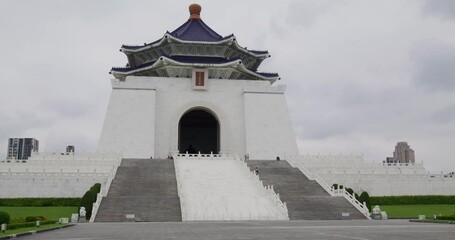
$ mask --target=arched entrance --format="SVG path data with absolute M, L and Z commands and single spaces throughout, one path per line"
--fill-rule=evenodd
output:
M 211 153 L 218 154 L 220 147 L 220 132 L 219 123 L 215 116 L 209 112 L 203 109 L 195 109 L 187 112 L 180 118 L 179 125 L 179 140 L 178 145 L 180 153 L 199 153 L 197 152 L 206 153 Z

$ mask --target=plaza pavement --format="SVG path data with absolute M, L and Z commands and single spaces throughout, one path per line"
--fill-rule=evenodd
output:
M 237 222 L 191 222 L 169 223 L 107 223 L 79 224 L 73 227 L 26 236 L 21 239 L 77 240 L 106 239 L 192 239 L 209 239 L 213 240 L 224 239 L 271 239 L 275 240 L 288 239 L 335 240 L 393 240 L 398 239 L 402 240 L 439 239 L 455 239 L 455 225 L 449 224 L 412 223 L 406 220 L 369 221 L 365 220 L 343 220 L 339 221 L 259 221 Z

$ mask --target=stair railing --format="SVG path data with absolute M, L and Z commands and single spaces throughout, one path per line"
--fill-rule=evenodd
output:
M 298 163 L 293 159 L 289 156 L 287 156 L 286 160 L 292 167 L 297 168 L 310 180 L 314 180 L 313 174 L 308 170 L 300 163 Z
M 293 160 L 288 160 L 288 161 L 291 165 L 292 166 L 297 167 L 307 178 L 311 180 L 315 180 L 318 184 L 332 196 L 342 196 L 347 200 L 360 212 L 368 219 L 371 219 L 368 208 L 367 207 L 365 203 L 361 203 L 357 200 L 353 194 L 351 194 L 344 189 L 345 188 L 336 190 L 332 187 L 321 177 L 317 174 L 313 174 L 309 171 L 300 163 L 298 163 Z
M 332 188 L 334 192 L 337 196 L 342 196 L 347 200 L 359 211 L 368 219 L 371 219 L 369 212 L 369 210 L 365 202 L 362 203 L 356 199 L 354 194 L 349 194 L 351 193 L 347 192 L 345 188 L 337 189 Z
M 95 202 L 94 204 L 93 202 L 92 213 L 91 217 L 89 221 L 91 223 L 95 222 L 94 221 L 98 211 L 103 197 L 101 193 L 97 193 L 97 198 Z
M 288 160 L 288 161 L 291 165 L 292 166 L 297 168 L 310 180 L 314 180 L 327 192 L 332 196 L 336 195 L 335 194 L 333 191 L 333 190 L 329 184 L 317 174 L 313 174 L 308 170 L 300 163 L 298 163 L 292 160 Z
M 91 223 L 93 223 L 95 219 L 101 203 L 103 198 L 107 196 L 108 192 L 113 180 L 115 178 L 118 168 L 120 165 L 122 161 L 122 156 L 121 154 L 117 154 L 116 156 L 115 154 L 116 159 L 116 163 L 114 164 L 113 168 L 110 173 L 105 185 L 101 187 L 101 191 L 97 194 L 97 198 L 92 208 L 92 213 L 91 217 L 89 221 Z
M 263 191 L 265 195 L 269 196 L 272 200 L 278 207 L 276 210 L 271 212 L 275 215 L 271 217 L 275 219 L 276 220 L 289 220 L 289 216 L 287 207 L 286 203 L 281 200 L 278 193 L 275 192 L 272 185 L 265 186 L 262 180 L 260 180 L 258 175 L 253 171 L 251 171 L 249 167 L 245 161 L 239 158 L 239 161 L 241 161 L 243 166 L 245 166 L 245 168 L 249 173 L 249 174 L 258 187 Z M 282 215 L 280 216 L 286 216 L 284 219 L 278 216 Z M 269 215 L 267 215 L 268 217 L 269 219 Z
M 193 220 L 213 220 L 217 219 L 244 220 L 251 220 L 253 212 L 248 212 L 246 216 L 240 213 L 227 215 L 224 215 L 222 209 L 216 209 L 211 215 L 207 215 L 196 209 L 196 211 L 191 213 L 187 212 L 185 201 L 182 191 L 182 185 L 180 177 L 180 170 L 177 163 L 178 159 L 206 159 L 210 158 L 216 160 L 232 159 L 237 160 L 242 167 L 256 185 L 263 191 L 264 195 L 269 197 L 276 205 L 273 211 L 269 209 L 266 219 L 285 220 L 290 220 L 286 203 L 282 202 L 278 194 L 274 191 L 273 186 L 265 186 L 256 174 L 252 171 L 250 169 L 245 161 L 237 155 L 229 154 L 182 154 L 174 153 L 173 156 L 176 174 L 178 194 L 180 198 L 182 217 L 182 221 Z M 260 219 L 260 212 L 258 216 Z M 192 216 L 187 216 L 189 214 Z
M 178 162 L 178 158 L 181 158 L 178 153 L 174 153 L 172 156 L 174 160 L 174 166 L 176 178 L 177 186 L 177 193 L 179 197 L 181 211 L 182 221 L 186 221 L 187 219 L 187 213 L 184 198 L 182 191 L 183 187 L 182 186 L 182 182 L 180 174 L 180 169 L 177 163 L 176 165 L 177 160 Z

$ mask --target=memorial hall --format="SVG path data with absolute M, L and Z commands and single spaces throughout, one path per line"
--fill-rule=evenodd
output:
M 280 74 L 258 71 L 261 64 L 272 56 L 268 50 L 251 50 L 256 46 L 243 46 L 234 34 L 221 35 L 203 21 L 202 6 L 192 3 L 189 7 L 189 16 L 182 16 L 183 24 L 159 37 L 155 41 L 136 45 L 121 45 L 119 54 L 126 55 L 125 66 L 110 69 L 112 89 L 96 153 L 35 153 L 24 163 L 0 162 L 0 198 L 15 197 L 80 197 L 95 183 L 101 183 L 101 188 L 91 214 L 90 222 L 123 222 L 133 215 L 134 221 L 162 222 L 189 221 L 365 219 L 369 218 L 367 206 L 344 189 L 334 189 L 332 184 L 342 184 L 360 192 L 365 191 L 374 196 L 407 195 L 447 195 L 455 192 L 455 180 L 430 176 L 419 160 L 405 163 L 395 162 L 367 163 L 362 155 L 300 155 L 285 96 L 286 86 L 280 84 Z

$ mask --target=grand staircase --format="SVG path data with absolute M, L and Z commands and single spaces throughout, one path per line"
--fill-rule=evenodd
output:
M 264 188 L 256 176 L 252 174 L 244 162 L 234 157 L 220 157 L 222 156 L 198 158 L 200 157 L 175 157 L 175 163 L 180 197 L 182 202 L 183 218 L 184 221 L 221 221 L 244 220 L 289 220 L 286 208 L 279 200 L 277 196 L 269 190 Z
M 165 159 L 123 159 L 121 164 L 118 169 L 116 176 L 111 185 L 107 196 L 102 201 L 94 222 L 119 222 L 126 221 L 125 214 L 135 214 L 136 221 L 157 222 L 173 222 L 182 221 L 180 204 L 180 200 L 177 192 L 177 188 L 174 164 L 173 160 Z
M 257 168 L 259 172 L 259 177 L 263 182 L 264 185 L 273 185 L 275 192 L 279 193 L 281 200 L 287 204 L 288 211 L 290 220 L 326 220 L 347 219 L 365 219 L 365 217 L 349 202 L 342 196 L 330 196 L 316 181 L 308 179 L 298 168 L 294 168 L 286 161 L 278 161 L 248 160 L 247 163 L 251 170 Z M 349 217 L 343 216 L 342 213 L 349 213 Z

